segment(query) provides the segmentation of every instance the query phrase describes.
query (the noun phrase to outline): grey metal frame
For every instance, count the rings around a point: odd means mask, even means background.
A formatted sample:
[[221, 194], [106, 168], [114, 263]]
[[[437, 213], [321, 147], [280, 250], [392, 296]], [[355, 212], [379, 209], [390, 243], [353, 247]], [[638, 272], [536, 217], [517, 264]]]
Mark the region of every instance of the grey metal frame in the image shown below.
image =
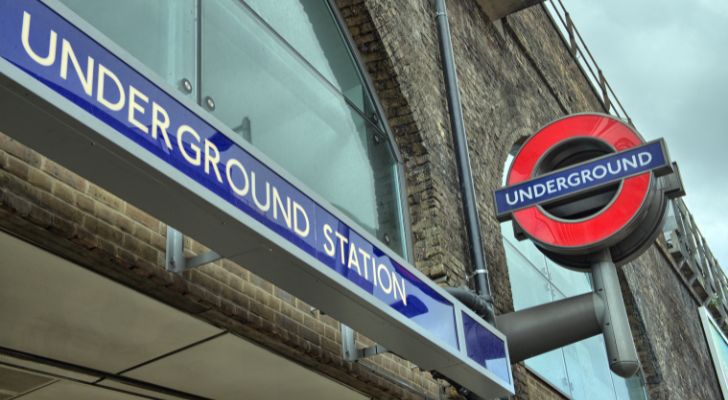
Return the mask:
[[671, 256], [679, 275], [691, 293], [700, 305], [705, 307], [713, 316], [723, 333], [728, 335], [728, 277], [708, 246], [693, 217], [682, 199], [673, 199], [671, 204], [676, 224], [675, 229], [663, 233], [667, 249]]
[[[189, 234], [219, 254], [267, 279], [381, 343], [426, 370], [437, 370], [484, 397], [502, 396], [514, 393], [511, 369], [508, 383], [469, 358], [463, 342], [458, 350], [437, 342], [421, 327], [378, 300], [316, 259], [280, 237], [259, 222], [220, 198], [203, 186], [145, 150], [78, 106], [8, 62], [0, 58], [0, 107], [7, 117], [0, 120], [0, 128], [8, 134], [155, 216]], [[161, 88], [173, 98], [266, 165], [343, 222], [355, 228], [357, 224], [243, 139], [193, 101], [180, 93], [110, 40], [70, 11], [57, 0], [40, 0]], [[507, 338], [461, 304], [397, 254], [389, 253], [389, 257], [407, 268], [411, 273], [452, 304], [456, 315], [465, 311], [507, 345]], [[357, 233], [380, 248], [388, 248], [367, 231], [358, 228]]]

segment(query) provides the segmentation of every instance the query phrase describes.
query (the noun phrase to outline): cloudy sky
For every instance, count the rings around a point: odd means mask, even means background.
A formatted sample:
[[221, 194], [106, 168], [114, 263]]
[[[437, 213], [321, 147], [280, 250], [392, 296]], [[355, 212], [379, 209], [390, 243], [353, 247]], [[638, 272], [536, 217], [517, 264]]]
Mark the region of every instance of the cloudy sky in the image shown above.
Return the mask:
[[661, 0], [562, 0], [606, 77], [640, 132], [647, 140], [665, 136], [672, 159], [679, 163], [687, 195], [684, 199], [693, 214], [711, 249], [724, 269], [728, 271], [728, 0], [695, 0], [689, 1]]

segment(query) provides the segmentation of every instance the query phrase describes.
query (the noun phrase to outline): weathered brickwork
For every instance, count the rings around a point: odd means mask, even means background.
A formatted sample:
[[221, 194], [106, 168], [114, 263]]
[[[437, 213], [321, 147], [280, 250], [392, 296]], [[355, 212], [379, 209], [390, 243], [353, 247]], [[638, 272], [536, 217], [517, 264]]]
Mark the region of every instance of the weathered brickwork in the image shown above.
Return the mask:
[[[0, 133], [0, 228], [180, 309], [251, 340], [376, 398], [412, 399], [457, 397], [451, 386], [392, 354], [379, 355], [356, 364], [342, 360], [338, 322], [311, 309], [309, 305], [226, 259], [177, 276], [164, 270], [166, 225], [128, 203], [17, 142]], [[443, 286], [467, 284], [468, 256], [439, 54], [433, 5], [430, 0], [335, 0], [360, 53], [403, 158], [415, 265]], [[491, 191], [500, 185], [507, 152], [517, 142], [551, 120], [572, 112], [605, 111], [541, 7], [533, 7], [506, 18], [497, 26], [490, 22], [473, 0], [448, 1], [449, 14], [484, 240], [497, 312], [511, 312], [513, 304], [499, 225], [494, 217]], [[623, 286], [650, 396], [657, 399], [719, 398], [715, 379], [706, 375], [710, 362], [700, 328], [696, 303], [671, 271], [668, 258], [655, 246], [647, 254], [623, 269]], [[519, 364], [513, 369], [518, 399], [559, 399], [563, 396]], [[205, 251], [201, 245], [186, 237], [188, 256]], [[359, 337], [362, 346], [371, 343], [367, 338]]]
[[677, 269], [663, 243], [659, 242], [639, 258], [625, 266], [622, 270], [624, 284], [623, 291], [631, 298], [627, 300], [630, 317], [630, 323], [637, 341], [647, 389], [651, 399], [720, 399], [721, 395], [713, 370], [712, 361], [706, 351], [703, 330], [698, 311], [699, 305], [684, 285], [677, 273]]

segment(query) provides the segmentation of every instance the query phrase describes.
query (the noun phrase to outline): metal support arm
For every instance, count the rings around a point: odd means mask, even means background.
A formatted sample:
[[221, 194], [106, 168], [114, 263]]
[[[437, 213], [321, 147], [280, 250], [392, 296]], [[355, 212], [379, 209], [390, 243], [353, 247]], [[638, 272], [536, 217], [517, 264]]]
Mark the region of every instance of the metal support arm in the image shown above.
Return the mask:
[[516, 363], [524, 360], [602, 333], [604, 337], [610, 367], [613, 372], [623, 377], [633, 376], [640, 367], [629, 324], [616, 269], [607, 249], [595, 255], [592, 261], [592, 271], [594, 282], [594, 292], [581, 295], [495, 317], [497, 328], [507, 336], [511, 362]]
[[358, 349], [356, 345], [355, 335], [355, 331], [347, 325], [341, 324], [340, 327], [342, 342], [342, 354], [345, 361], [355, 362], [361, 359], [388, 352], [387, 349], [380, 345], [374, 345], [366, 348]]
[[508, 337], [510, 359], [513, 364], [532, 357], [599, 334], [601, 330], [600, 320], [604, 310], [604, 304], [601, 298], [594, 293], [588, 293], [577, 296], [502, 315], [496, 316], [496, 327]]
[[181, 274], [187, 270], [211, 263], [222, 258], [217, 252], [210, 251], [188, 258], [184, 256], [184, 237], [182, 233], [169, 226], [167, 228], [166, 255], [166, 270], [174, 273]]

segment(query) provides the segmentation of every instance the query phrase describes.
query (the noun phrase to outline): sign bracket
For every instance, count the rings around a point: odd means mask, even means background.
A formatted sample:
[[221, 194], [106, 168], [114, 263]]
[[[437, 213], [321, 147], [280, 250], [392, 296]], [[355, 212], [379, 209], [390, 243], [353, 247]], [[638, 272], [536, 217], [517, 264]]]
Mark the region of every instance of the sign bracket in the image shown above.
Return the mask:
[[385, 347], [377, 344], [364, 348], [358, 349], [356, 344], [355, 335], [356, 332], [350, 327], [344, 324], [340, 324], [340, 329], [342, 341], [342, 355], [345, 361], [356, 362], [362, 359], [389, 352]]
[[184, 235], [179, 231], [167, 225], [167, 234], [165, 262], [166, 270], [180, 275], [187, 270], [199, 267], [217, 261], [223, 257], [214, 251], [208, 251], [192, 257], [185, 257], [184, 252]]

